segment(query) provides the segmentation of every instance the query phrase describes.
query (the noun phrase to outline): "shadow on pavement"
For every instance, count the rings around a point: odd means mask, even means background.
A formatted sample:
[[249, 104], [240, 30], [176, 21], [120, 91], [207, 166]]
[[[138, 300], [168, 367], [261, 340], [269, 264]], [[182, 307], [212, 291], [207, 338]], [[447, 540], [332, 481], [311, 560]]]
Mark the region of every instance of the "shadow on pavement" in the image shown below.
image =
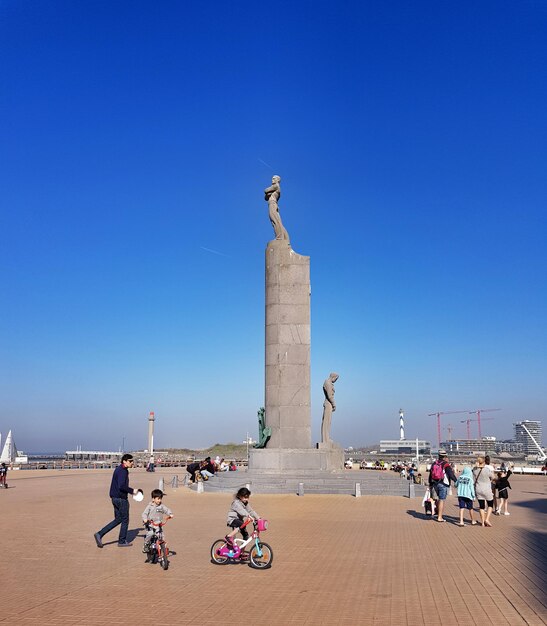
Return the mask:
[[[427, 521], [436, 520], [436, 515], [427, 515], [419, 511], [408, 509], [407, 514], [415, 518], [420, 520]], [[459, 522], [459, 517], [458, 517], [444, 513], [443, 518], [445, 519], [445, 523], [451, 523], [455, 524]]]
[[[133, 542], [139, 537], [145, 538], [145, 534], [139, 534], [142, 529], [139, 528], [135, 529], [129, 529], [127, 535], [127, 542]], [[118, 534], [116, 531], [112, 536], [117, 538], [108, 541], [104, 541], [104, 536], [102, 542], [104, 547], [105, 546], [113, 545], [118, 543]], [[115, 531], [117, 529], [112, 529]]]
[[141, 535], [139, 534], [142, 529], [143, 528], [139, 528], [135, 529], [130, 529], [128, 530], [127, 539], [130, 543], [136, 540], [139, 536], [144, 538], [145, 534], [144, 533]]
[[[537, 585], [541, 589], [537, 595], [538, 600], [547, 608], [547, 587], [543, 583], [547, 574], [547, 531], [522, 529], [520, 535], [524, 543], [529, 545], [534, 556], [530, 558], [530, 562], [542, 582]], [[545, 499], [541, 504], [545, 508], [546, 503]], [[535, 504], [540, 504], [536, 500]]]
[[[510, 499], [509, 500], [509, 507], [520, 507], [529, 508], [541, 513], [547, 513], [547, 498], [544, 497], [531, 500], [524, 501], [520, 501], [516, 502]], [[530, 491], [525, 493], [531, 493]], [[541, 495], [544, 496], [543, 492]]]

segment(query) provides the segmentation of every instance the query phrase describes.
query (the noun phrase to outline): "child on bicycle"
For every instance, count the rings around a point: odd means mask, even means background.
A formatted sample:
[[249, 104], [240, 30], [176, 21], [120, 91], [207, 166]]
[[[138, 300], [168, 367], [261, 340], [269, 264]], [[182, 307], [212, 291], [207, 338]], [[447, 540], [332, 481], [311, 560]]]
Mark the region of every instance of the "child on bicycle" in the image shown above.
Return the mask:
[[162, 501], [164, 494], [160, 489], [154, 489], [151, 493], [151, 501], [142, 513], [142, 519], [147, 531], [143, 548], [143, 553], [148, 552], [151, 540], [154, 535], [154, 529], [150, 522], [162, 523], [164, 514], [169, 519], [174, 516], [169, 508], [162, 504]]
[[258, 520], [260, 516], [252, 508], [249, 503], [249, 499], [251, 494], [250, 490], [245, 487], [241, 487], [236, 494], [227, 515], [227, 526], [234, 529], [224, 537], [228, 545], [233, 545], [233, 539], [239, 530], [244, 540], [247, 540], [249, 536], [247, 529], [241, 527], [248, 518]]

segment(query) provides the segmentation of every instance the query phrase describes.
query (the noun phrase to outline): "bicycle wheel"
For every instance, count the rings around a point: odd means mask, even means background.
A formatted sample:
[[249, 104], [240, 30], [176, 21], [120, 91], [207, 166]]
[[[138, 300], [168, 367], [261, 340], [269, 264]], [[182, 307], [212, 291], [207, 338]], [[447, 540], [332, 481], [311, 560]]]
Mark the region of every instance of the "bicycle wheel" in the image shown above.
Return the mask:
[[161, 543], [161, 565], [164, 570], [167, 570], [169, 566], [168, 556], [168, 552], [167, 547], [165, 543]]
[[225, 540], [219, 539], [212, 544], [210, 552], [212, 561], [217, 564], [224, 564], [228, 562], [229, 558], [226, 556], [219, 554], [220, 549], [224, 547], [226, 544]]
[[273, 552], [270, 546], [266, 543], [259, 542], [260, 551], [262, 554], [262, 556], [259, 555], [259, 551], [256, 544], [252, 547], [249, 553], [249, 566], [253, 568], [260, 569], [265, 569], [270, 567], [273, 560]]

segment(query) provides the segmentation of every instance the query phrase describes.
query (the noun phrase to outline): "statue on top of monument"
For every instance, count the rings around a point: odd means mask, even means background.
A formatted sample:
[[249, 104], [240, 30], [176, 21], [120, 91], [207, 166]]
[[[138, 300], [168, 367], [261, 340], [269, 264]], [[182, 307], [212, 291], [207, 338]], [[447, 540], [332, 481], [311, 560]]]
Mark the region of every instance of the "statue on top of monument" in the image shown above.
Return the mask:
[[323, 388], [325, 399], [323, 406], [324, 408], [321, 429], [322, 444], [332, 443], [330, 436], [330, 431], [332, 418], [332, 414], [336, 409], [336, 405], [334, 399], [335, 390], [334, 387], [334, 383], [338, 380], [339, 376], [338, 374], [333, 372], [329, 376], [324, 383]]
[[265, 189], [265, 199], [268, 203], [270, 220], [273, 226], [276, 240], [286, 240], [289, 244], [289, 236], [287, 231], [283, 226], [278, 206], [278, 201], [281, 195], [280, 184], [281, 177], [275, 174], [272, 178], [272, 185]]

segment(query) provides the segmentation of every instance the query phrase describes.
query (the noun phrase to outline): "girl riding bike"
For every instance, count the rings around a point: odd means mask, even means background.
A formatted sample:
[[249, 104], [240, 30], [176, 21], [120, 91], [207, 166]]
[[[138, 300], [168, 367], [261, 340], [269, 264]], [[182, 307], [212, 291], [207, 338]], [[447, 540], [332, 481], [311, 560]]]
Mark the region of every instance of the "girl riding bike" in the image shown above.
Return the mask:
[[239, 530], [244, 540], [248, 540], [249, 534], [245, 527], [242, 527], [246, 521], [250, 518], [257, 521], [260, 517], [252, 508], [249, 503], [249, 499], [251, 494], [250, 490], [245, 487], [241, 487], [236, 493], [227, 516], [227, 526], [234, 529], [224, 537], [229, 546], [233, 545], [233, 539]]

